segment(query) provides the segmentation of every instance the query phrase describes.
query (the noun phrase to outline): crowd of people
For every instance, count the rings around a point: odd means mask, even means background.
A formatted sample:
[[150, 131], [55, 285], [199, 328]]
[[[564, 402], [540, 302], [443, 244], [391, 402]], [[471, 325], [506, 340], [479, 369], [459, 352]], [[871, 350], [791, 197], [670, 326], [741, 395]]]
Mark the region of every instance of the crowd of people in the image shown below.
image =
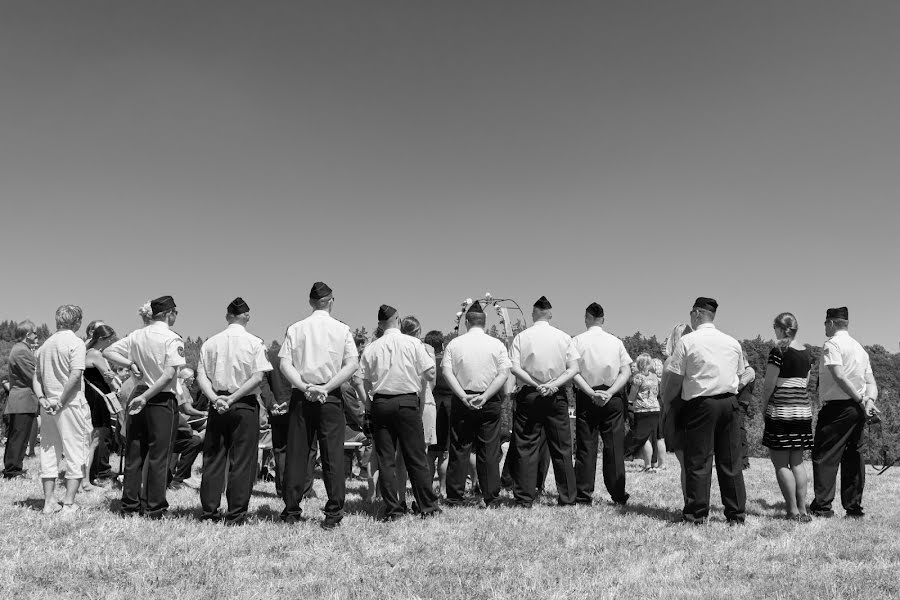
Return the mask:
[[[226, 328], [202, 343], [196, 373], [186, 365], [184, 340], [172, 328], [179, 313], [172, 296], [162, 296], [140, 307], [143, 326], [121, 338], [103, 321], [91, 321], [81, 339], [82, 309], [70, 304], [56, 309], [56, 332], [38, 346], [34, 323], [19, 322], [9, 360], [5, 478], [24, 477], [23, 462], [38, 416], [40, 424], [40, 469], [45, 513], [77, 511], [76, 497], [111, 476], [109, 447], [119, 440], [123, 514], [161, 519], [168, 509], [167, 490], [187, 484], [199, 488], [201, 519], [237, 524], [247, 521], [252, 488], [260, 472], [260, 447], [271, 447], [273, 477], [284, 506], [281, 517], [286, 524], [304, 521], [302, 503], [311, 494], [313, 470], [320, 464], [326, 495], [322, 528], [338, 527], [345, 513], [345, 486], [355, 462], [369, 486], [369, 500], [379, 494], [383, 507], [373, 516], [390, 522], [411, 512], [429, 518], [446, 508], [476, 503], [487, 508], [500, 505], [502, 487], [511, 487], [514, 505], [531, 508], [553, 464], [559, 506], [592, 504], [599, 454], [603, 481], [612, 503], [627, 504], [626, 456], [639, 457], [647, 474], [666, 467], [666, 452], [674, 452], [680, 464], [684, 522], [699, 524], [709, 519], [712, 467], [716, 467], [726, 521], [734, 525], [745, 521], [746, 432], [743, 415], [756, 376], [737, 341], [714, 326], [718, 304], [713, 298], [698, 297], [690, 311], [690, 323], [676, 325], [665, 343], [665, 361], [642, 353], [633, 360], [620, 339], [605, 331], [605, 310], [594, 301], [584, 311], [585, 332], [573, 337], [551, 325], [552, 304], [543, 296], [532, 307], [532, 325], [506, 343], [485, 333], [486, 314], [477, 300], [465, 309], [466, 332], [445, 344], [441, 331], [422, 333], [419, 321], [382, 304], [374, 339], [354, 335], [346, 324], [333, 317], [334, 295], [327, 283], [316, 282], [309, 293], [310, 316], [289, 326], [276, 357], [269, 354], [263, 341], [247, 331], [251, 307], [239, 297], [226, 306]], [[878, 416], [877, 391], [868, 356], [850, 334], [847, 308], [826, 310], [824, 347], [819, 366], [819, 396], [823, 403], [814, 433], [807, 379], [813, 362], [809, 350], [797, 341], [798, 321], [790, 312], [777, 315], [772, 323], [777, 342], [769, 355], [763, 382], [764, 435], [789, 519], [805, 522], [814, 516], [832, 516], [838, 467], [841, 471], [841, 502], [848, 516], [863, 517], [863, 426]], [[502, 398], [513, 390], [512, 431], [502, 431]], [[804, 453], [811, 449], [814, 497], [808, 507]], [[202, 476], [198, 482], [191, 477], [192, 467], [202, 453]], [[66, 481], [62, 504], [55, 499], [58, 479]], [[270, 401], [260, 399], [264, 382], [272, 392]], [[574, 389], [574, 416], [565, 391]], [[407, 507], [407, 479], [414, 499]]]

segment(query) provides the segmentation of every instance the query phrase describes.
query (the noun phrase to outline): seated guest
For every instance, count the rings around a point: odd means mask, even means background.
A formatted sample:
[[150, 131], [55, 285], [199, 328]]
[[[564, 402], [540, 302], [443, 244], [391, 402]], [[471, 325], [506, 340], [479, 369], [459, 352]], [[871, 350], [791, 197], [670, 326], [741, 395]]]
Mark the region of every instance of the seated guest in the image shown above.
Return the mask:
[[85, 343], [74, 333], [81, 327], [82, 313], [80, 306], [62, 305], [56, 311], [56, 331], [39, 349], [36, 356], [36, 366], [34, 378], [34, 391], [41, 406], [41, 476], [45, 500], [43, 510], [45, 514], [58, 510], [55, 500], [55, 487], [60, 465], [64, 465], [66, 488], [62, 511], [66, 513], [76, 512], [75, 498], [80, 486], [86, 462], [87, 441], [90, 429], [90, 410], [84, 397], [82, 377], [85, 366]]
[[808, 379], [812, 358], [810, 350], [796, 341], [798, 326], [797, 320], [792, 313], [782, 313], [775, 317], [773, 326], [777, 340], [775, 347], [769, 352], [762, 397], [764, 420], [763, 446], [768, 447], [778, 483], [785, 500], [787, 518], [804, 522], [811, 520], [807, 512], [806, 501], [808, 478], [804, 463], [803, 452], [813, 446], [811, 405], [807, 389]]

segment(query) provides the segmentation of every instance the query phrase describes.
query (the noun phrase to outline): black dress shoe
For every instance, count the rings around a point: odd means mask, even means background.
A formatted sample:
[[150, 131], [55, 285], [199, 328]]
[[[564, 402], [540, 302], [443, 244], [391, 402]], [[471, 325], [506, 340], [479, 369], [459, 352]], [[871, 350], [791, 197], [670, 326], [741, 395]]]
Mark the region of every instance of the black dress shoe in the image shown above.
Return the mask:
[[325, 530], [332, 530], [338, 528], [341, 524], [341, 519], [337, 518], [331, 518], [327, 517], [321, 522], [320, 527]]

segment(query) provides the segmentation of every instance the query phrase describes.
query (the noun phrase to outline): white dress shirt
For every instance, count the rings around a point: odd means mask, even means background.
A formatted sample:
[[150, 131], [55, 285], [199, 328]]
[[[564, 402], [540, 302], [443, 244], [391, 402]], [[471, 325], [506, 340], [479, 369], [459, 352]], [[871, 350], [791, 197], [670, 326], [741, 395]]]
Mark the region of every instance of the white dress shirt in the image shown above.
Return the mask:
[[[200, 351], [200, 366], [210, 380], [213, 390], [219, 391], [224, 390], [230, 393], [237, 391], [255, 373], [271, 371], [272, 367], [268, 359], [265, 345], [261, 339], [251, 334], [240, 324], [232, 323], [223, 331], [211, 337], [202, 344]], [[248, 395], [260, 393], [258, 387], [248, 392]]]
[[364, 379], [370, 382], [373, 394], [395, 395], [400, 394], [418, 394], [422, 386], [422, 375], [429, 369], [435, 367], [435, 360], [428, 354], [423, 343], [416, 338], [403, 334], [396, 327], [385, 331], [384, 335], [367, 346], [364, 351], [360, 363]]
[[546, 321], [537, 321], [529, 328], [521, 332], [514, 338], [510, 355], [512, 365], [519, 367], [527, 373], [539, 384], [547, 383], [566, 372], [568, 361], [580, 359], [580, 355], [573, 342], [572, 338], [564, 332], [552, 326]]
[[734, 338], [720, 331], [710, 322], [698, 326], [695, 331], [683, 336], [677, 345], [666, 370], [672, 373], [683, 376], [682, 397], [686, 401], [694, 398], [724, 394], [736, 394], [739, 387], [739, 376], [746, 368], [741, 346]]
[[819, 369], [819, 396], [822, 401], [841, 400], [849, 399], [847, 393], [839, 387], [827, 365], [842, 365], [845, 377], [850, 385], [861, 397], [865, 395], [867, 374], [873, 374], [868, 354], [858, 342], [850, 336], [847, 330], [839, 330], [825, 342]]
[[626, 350], [622, 341], [615, 336], [606, 332], [599, 326], [595, 325], [573, 338], [574, 346], [581, 356], [579, 360], [580, 374], [590, 387], [605, 386], [612, 386], [618, 377], [621, 367], [633, 363], [632, 359]]
[[150, 387], [161, 378], [165, 369], [169, 367], [174, 367], [176, 372], [175, 377], [159, 392], [168, 392], [175, 393], [178, 382], [178, 367], [182, 367], [187, 364], [184, 358], [184, 342], [178, 334], [171, 330], [165, 321], [153, 321], [153, 323], [129, 333], [123, 345], [128, 348], [128, 357], [140, 370], [143, 376], [139, 383]]
[[177, 382], [177, 368], [186, 365], [183, 340], [178, 334], [171, 330], [165, 321], [155, 321], [145, 327], [134, 331], [113, 346], [115, 350], [127, 349], [127, 356], [137, 367], [144, 377], [137, 384], [151, 386], [162, 377], [164, 370], [168, 367], [176, 368], [176, 375], [161, 391], [175, 394]]
[[303, 382], [309, 385], [322, 385], [328, 383], [341, 369], [348, 360], [359, 356], [351, 333], [348, 326], [335, 319], [326, 310], [316, 310], [308, 317], [291, 325], [287, 330], [284, 341], [278, 354], [279, 358], [290, 357]]
[[442, 366], [444, 373], [452, 373], [464, 390], [475, 392], [484, 392], [502, 371], [511, 367], [511, 362], [506, 347], [500, 340], [488, 335], [479, 327], [472, 327], [465, 334], [450, 341], [444, 351]]

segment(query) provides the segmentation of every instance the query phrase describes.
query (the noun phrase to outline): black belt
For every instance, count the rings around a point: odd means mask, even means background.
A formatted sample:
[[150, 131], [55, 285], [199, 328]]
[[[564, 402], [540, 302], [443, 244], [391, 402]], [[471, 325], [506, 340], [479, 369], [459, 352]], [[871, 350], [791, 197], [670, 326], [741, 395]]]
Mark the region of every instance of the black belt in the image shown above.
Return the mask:
[[394, 394], [375, 393], [372, 400], [385, 399], [389, 399], [413, 395], [418, 397], [418, 392], [417, 391], [413, 392], [409, 392]]
[[699, 396], [686, 401], [686, 402], [690, 402], [694, 400], [708, 399], [719, 400], [730, 398], [734, 398], [738, 395], [735, 393], [724, 393], [720, 394], [714, 395], [709, 395]]

